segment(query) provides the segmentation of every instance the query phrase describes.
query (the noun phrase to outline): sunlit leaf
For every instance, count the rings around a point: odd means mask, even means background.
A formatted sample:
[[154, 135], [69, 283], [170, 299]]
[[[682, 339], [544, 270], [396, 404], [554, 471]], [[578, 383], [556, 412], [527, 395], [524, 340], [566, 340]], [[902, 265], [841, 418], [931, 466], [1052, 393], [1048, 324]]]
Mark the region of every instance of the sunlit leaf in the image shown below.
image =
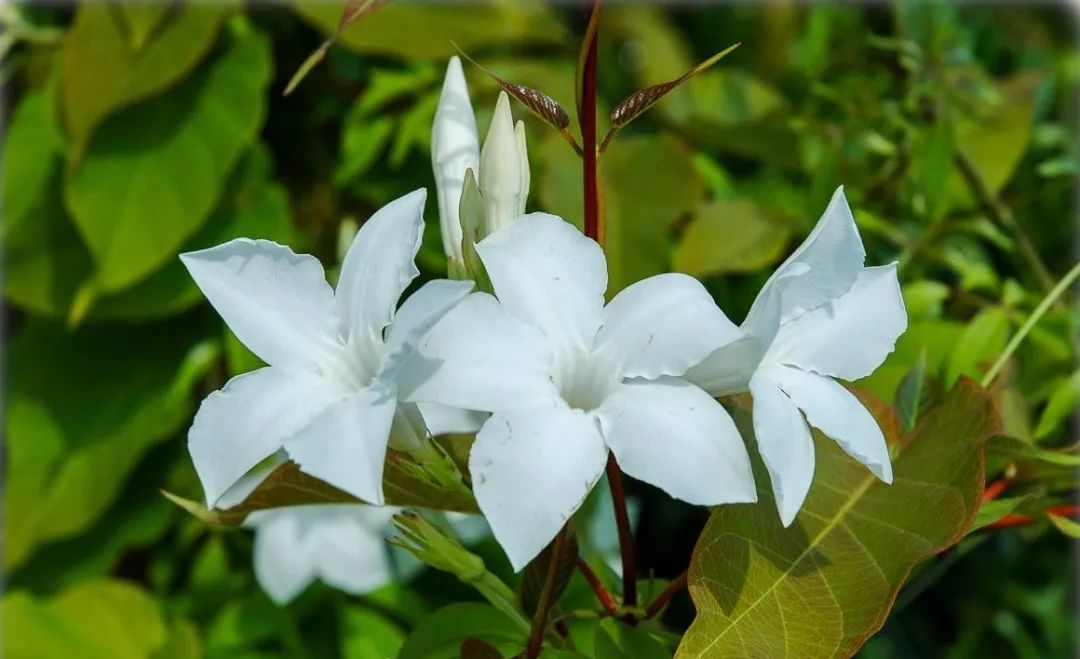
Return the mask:
[[[108, 3], [87, 3], [80, 5], [72, 28], [65, 39], [60, 55], [60, 98], [68, 134], [73, 143], [73, 156], [77, 159], [90, 135], [103, 119], [118, 110], [175, 85], [203, 58], [213, 44], [223, 19], [231, 9], [231, 3], [192, 3], [180, 7], [172, 17], [160, 17], [164, 24], [152, 33], [125, 35], [125, 19]], [[143, 46], [135, 49], [129, 41], [133, 39], [148, 39]]]
[[[568, 36], [566, 28], [560, 24], [551, 8], [538, 3], [507, 3], [490, 0], [462, 4], [392, 2], [356, 21], [340, 34], [337, 44], [358, 52], [414, 58], [442, 59], [456, 53], [453, 43], [470, 52], [494, 45], [552, 44], [561, 42]], [[301, 17], [329, 34], [333, 33], [340, 20], [344, 2], [295, 2], [294, 9]]]
[[168, 633], [158, 605], [150, 595], [133, 584], [117, 580], [84, 582], [48, 600], [38, 599], [25, 592], [6, 593], [3, 603], [4, 644], [5, 658], [22, 659], [153, 659], [151, 654], [165, 646]]
[[134, 284], [174, 255], [178, 247], [204, 224], [223, 191], [228, 174], [255, 137], [265, 114], [265, 89], [270, 77], [269, 43], [246, 23], [237, 23], [223, 53], [174, 90], [112, 116], [96, 130], [80, 163], [68, 169], [65, 193], [67, 205], [98, 266], [93, 285], [99, 292], [112, 292]]
[[958, 541], [975, 519], [984, 482], [983, 449], [999, 426], [990, 396], [970, 380], [963, 380], [919, 423], [894, 463], [894, 484], [883, 484], [830, 441], [818, 436], [814, 486], [793, 525], [785, 530], [779, 522], [763, 472], [759, 478], [759, 505], [727, 505], [715, 509], [699, 540], [690, 568], [689, 588], [699, 613], [679, 648], [678, 657], [851, 656], [883, 623], [897, 592], [915, 564]]
[[714, 201], [696, 209], [674, 252], [674, 270], [700, 277], [725, 273], [755, 272], [777, 262], [790, 238], [790, 230], [766, 209], [752, 201]]

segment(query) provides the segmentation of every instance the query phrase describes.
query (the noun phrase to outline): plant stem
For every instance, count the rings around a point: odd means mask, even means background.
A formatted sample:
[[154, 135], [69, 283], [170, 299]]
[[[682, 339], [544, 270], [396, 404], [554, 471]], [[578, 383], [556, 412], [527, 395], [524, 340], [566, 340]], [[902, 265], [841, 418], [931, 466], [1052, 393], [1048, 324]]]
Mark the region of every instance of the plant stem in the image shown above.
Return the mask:
[[1034, 326], [1057, 300], [1080, 275], [1080, 262], [1078, 262], [1050, 291], [1040, 303], [1012, 338], [1004, 350], [982, 379], [981, 384], [984, 388], [989, 386], [997, 376], [1023, 340]]
[[596, 116], [597, 71], [597, 48], [599, 28], [598, 22], [602, 4], [601, 0], [596, 0], [592, 7], [589, 18], [590, 26], [594, 26], [586, 35], [587, 43], [583, 45], [586, 49], [582, 72], [582, 94], [579, 112], [579, 120], [582, 136], [584, 204], [584, 234], [602, 244], [602, 230], [600, 225], [599, 196], [597, 173]]
[[526, 659], [536, 659], [539, 655], [542, 643], [547, 626], [547, 621], [550, 610], [554, 604], [553, 591], [568, 526], [564, 526], [559, 532], [554, 539], [546, 577], [538, 603], [526, 649]]
[[958, 150], [955, 156], [955, 160], [962, 175], [973, 194], [994, 222], [1013, 235], [1022, 258], [1026, 261], [1044, 290], [1050, 290], [1053, 285], [1053, 279], [1034, 246], [1027, 235], [1017, 223], [1009, 208], [997, 197], [968, 156]]
[[[1014, 514], [1009, 514], [998, 520], [982, 528], [985, 530], [993, 530], [1025, 525], [1035, 522], [1036, 518], [1025, 515], [1012, 513]], [[1080, 505], [1072, 504], [1064, 504], [1045, 509], [1046, 514], [1066, 517], [1070, 517], [1080, 515]]]
[[588, 564], [579, 556], [576, 561], [576, 565], [588, 583], [606, 611], [613, 614], [618, 610], [618, 604]]
[[619, 540], [622, 563], [623, 591], [623, 605], [630, 607], [637, 606], [635, 555], [631, 528], [620, 471], [613, 454], [609, 454], [606, 470], [613, 501]]
[[665, 590], [660, 593], [651, 604], [646, 608], [645, 618], [652, 618], [656, 616], [670, 600], [676, 594], [685, 587], [687, 583], [688, 571], [684, 571], [671, 582]]

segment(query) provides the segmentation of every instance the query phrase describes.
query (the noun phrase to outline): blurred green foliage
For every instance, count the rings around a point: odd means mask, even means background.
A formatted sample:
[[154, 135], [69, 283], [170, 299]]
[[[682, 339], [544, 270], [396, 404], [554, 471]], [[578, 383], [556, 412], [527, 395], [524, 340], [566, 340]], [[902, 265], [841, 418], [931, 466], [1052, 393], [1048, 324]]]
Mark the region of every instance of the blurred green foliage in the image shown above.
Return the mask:
[[[392, 655], [455, 656], [462, 636], [477, 624], [498, 637], [500, 616], [447, 576], [430, 573], [355, 599], [317, 585], [287, 608], [276, 608], [253, 581], [248, 533], [208, 528], [157, 496], [160, 487], [199, 498], [183, 437], [198, 399], [257, 363], [232, 339], [186, 275], [175, 255], [242, 236], [270, 238], [334, 263], [339, 226], [418, 186], [431, 187], [429, 129], [451, 40], [503, 78], [541, 89], [571, 109], [581, 9], [527, 3], [391, 4], [356, 22], [292, 95], [280, 96], [293, 72], [337, 24], [341, 6], [318, 4], [257, 8], [226, 3], [153, 5], [89, 3], [77, 6], [3, 6], [0, 48], [9, 107], [4, 143], [3, 288], [7, 317], [4, 648], [11, 657], [250, 658], [274, 656], [368, 658]], [[845, 184], [873, 264], [899, 260], [911, 325], [887, 363], [858, 386], [908, 412], [963, 375], [979, 378], [1046, 293], [1074, 262], [1077, 149], [1075, 102], [1080, 74], [1075, 15], [1064, 5], [955, 5], [899, 2], [850, 6], [780, 3], [661, 8], [614, 4], [605, 14], [600, 43], [600, 106], [604, 113], [634, 90], [672, 78], [734, 41], [743, 46], [624, 130], [601, 161], [612, 292], [642, 277], [674, 268], [702, 277], [730, 317], [740, 320], [772, 267], [805, 235], [837, 185]], [[886, 626], [863, 650], [864, 657], [1065, 657], [1077, 641], [1067, 539], [1050, 524], [975, 534], [916, 573]], [[1007, 503], [985, 512], [984, 520], [1075, 495], [1075, 464], [1050, 451], [1073, 445], [1079, 389], [1076, 301], [1067, 297], [1037, 324], [992, 389], [1009, 439], [990, 453], [988, 478], [1014, 476]], [[581, 222], [580, 163], [559, 135], [522, 110], [527, 126], [535, 191], [530, 205]], [[683, 570], [705, 515], [636, 485], [643, 502], [641, 533], [659, 540], [641, 547], [643, 568], [670, 577]], [[610, 620], [570, 634], [600, 656], [629, 656], [619, 648], [664, 645]], [[428, 278], [446, 270], [431, 206], [420, 266]], [[484, 128], [498, 87], [471, 68], [474, 101]], [[685, 595], [666, 614], [670, 629], [685, 630], [691, 615]], [[583, 582], [572, 580], [565, 605], [592, 606]], [[503, 577], [508, 570], [491, 541], [477, 549]]]

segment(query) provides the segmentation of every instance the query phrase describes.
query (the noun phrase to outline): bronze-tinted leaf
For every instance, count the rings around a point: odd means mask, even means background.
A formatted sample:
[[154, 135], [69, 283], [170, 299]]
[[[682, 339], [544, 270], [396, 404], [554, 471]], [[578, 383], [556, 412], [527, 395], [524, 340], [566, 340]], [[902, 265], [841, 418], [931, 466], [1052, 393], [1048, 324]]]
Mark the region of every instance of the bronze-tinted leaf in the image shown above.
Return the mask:
[[736, 43], [695, 66], [676, 79], [648, 87], [633, 93], [614, 108], [611, 114], [611, 127], [601, 143], [601, 150], [604, 150], [617, 131], [639, 116], [646, 110], [670, 92], [678, 87], [691, 78], [705, 71], [740, 45]]
[[464, 58], [479, 68], [509, 94], [515, 98], [543, 120], [561, 131], [565, 130], [569, 125], [569, 117], [565, 110], [552, 98], [541, 91], [503, 79], [459, 49], [459, 51]]
[[[524, 570], [520, 595], [521, 605], [526, 614], [531, 617], [535, 615], [550, 568], [554, 541], [528, 564]], [[576, 537], [572, 530], [569, 530], [564, 538], [556, 566], [550, 599], [551, 603], [557, 601], [569, 583], [573, 573], [579, 552]]]
[[504, 659], [502, 654], [492, 645], [482, 639], [475, 637], [470, 637], [461, 644], [460, 655], [461, 659]]
[[[239, 504], [223, 510], [208, 509], [201, 503], [163, 492], [166, 497], [195, 516], [210, 524], [228, 526], [240, 525], [250, 513], [260, 510], [300, 505], [346, 503], [363, 503], [360, 499], [301, 471], [296, 463], [286, 462], [275, 469]], [[478, 511], [475, 501], [467, 488], [459, 480], [459, 487], [448, 487], [438, 481], [446, 481], [441, 475], [434, 475], [417, 460], [406, 453], [390, 450], [385, 461], [383, 486], [387, 505], [426, 508], [470, 513]]]

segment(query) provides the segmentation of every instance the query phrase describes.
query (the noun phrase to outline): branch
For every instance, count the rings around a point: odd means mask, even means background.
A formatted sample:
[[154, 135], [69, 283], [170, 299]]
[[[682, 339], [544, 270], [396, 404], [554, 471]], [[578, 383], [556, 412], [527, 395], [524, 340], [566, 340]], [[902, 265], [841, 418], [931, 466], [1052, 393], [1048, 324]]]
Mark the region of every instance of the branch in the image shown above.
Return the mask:
[[635, 607], [637, 603], [635, 555], [631, 528], [620, 471], [613, 454], [609, 454], [606, 470], [613, 501], [622, 561], [623, 593], [623, 605], [630, 607]]
[[576, 565], [604, 608], [608, 613], [615, 614], [618, 609], [618, 604], [588, 564], [580, 556], [576, 561]]
[[567, 526], [564, 526], [556, 536], [553, 542], [551, 555], [544, 584], [537, 607], [525, 654], [528, 659], [536, 659], [539, 655], [547, 624], [548, 615], [554, 603], [553, 591], [560, 558], [567, 533]]
[[687, 583], [688, 571], [684, 571], [671, 582], [665, 590], [661, 592], [647, 608], [645, 614], [646, 620], [655, 617], [664, 607], [668, 603], [672, 597], [685, 587]]

